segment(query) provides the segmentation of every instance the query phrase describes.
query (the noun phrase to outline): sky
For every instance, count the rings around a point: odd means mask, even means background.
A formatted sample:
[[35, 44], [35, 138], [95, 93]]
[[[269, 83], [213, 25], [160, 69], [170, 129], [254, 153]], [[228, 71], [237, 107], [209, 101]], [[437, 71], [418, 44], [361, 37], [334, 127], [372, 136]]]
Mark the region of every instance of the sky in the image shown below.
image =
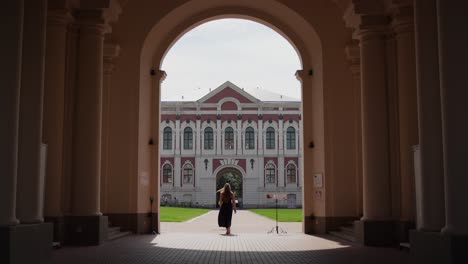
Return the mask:
[[168, 75], [162, 84], [161, 97], [162, 101], [196, 101], [228, 80], [246, 91], [255, 89], [265, 90], [301, 100], [300, 83], [295, 76], [295, 72], [301, 68], [299, 56], [291, 44], [283, 37], [275, 31], [266, 26], [252, 21], [240, 19], [219, 19], [202, 24], [183, 35], [170, 49], [164, 58], [161, 68]]

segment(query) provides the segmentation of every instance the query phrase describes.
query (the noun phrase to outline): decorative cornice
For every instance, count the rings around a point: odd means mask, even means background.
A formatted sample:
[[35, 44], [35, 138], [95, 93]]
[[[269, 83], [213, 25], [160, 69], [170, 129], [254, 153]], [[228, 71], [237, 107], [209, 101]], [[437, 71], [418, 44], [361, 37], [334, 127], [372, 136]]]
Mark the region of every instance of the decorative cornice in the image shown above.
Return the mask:
[[384, 32], [387, 28], [390, 20], [388, 16], [385, 12], [385, 6], [382, 1], [372, 0], [352, 0], [345, 12], [343, 18], [347, 27], [353, 29], [353, 39], [360, 39], [362, 35], [371, 32], [379, 33]]

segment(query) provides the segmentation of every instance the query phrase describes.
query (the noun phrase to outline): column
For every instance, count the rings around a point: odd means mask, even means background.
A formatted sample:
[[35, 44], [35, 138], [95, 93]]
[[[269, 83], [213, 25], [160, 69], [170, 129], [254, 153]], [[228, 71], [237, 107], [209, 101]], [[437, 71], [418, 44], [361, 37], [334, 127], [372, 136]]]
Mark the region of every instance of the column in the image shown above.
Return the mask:
[[466, 3], [457, 1], [445, 1], [437, 0], [439, 57], [440, 61], [439, 65], [441, 92], [442, 124], [445, 190], [445, 222], [444, 233], [455, 236], [460, 236], [460, 240], [453, 241], [454, 253], [461, 258], [459, 264], [468, 261], [467, 253], [462, 253], [463, 247], [468, 241], [468, 211], [465, 206], [468, 199], [468, 168], [467, 164], [468, 150], [468, 106], [467, 102], [468, 94], [468, 82], [465, 65], [468, 60], [468, 36], [462, 25], [468, 25], [468, 18], [466, 14]]
[[[312, 121], [314, 116], [314, 110], [313, 103], [307, 104], [307, 105], [303, 103], [301, 107], [301, 116], [303, 132], [301, 136], [302, 152], [301, 156], [304, 157], [304, 163], [300, 164], [299, 170], [302, 177], [302, 194], [303, 218], [303, 229], [304, 233], [309, 234], [320, 232], [316, 227], [316, 222], [313, 216], [324, 215], [318, 207], [322, 207], [323, 203], [323, 200], [316, 199], [314, 196], [315, 189], [313, 183], [313, 174], [316, 172], [321, 172], [323, 168], [316, 168], [317, 163], [313, 164], [314, 160], [314, 155], [323, 155], [321, 150], [316, 147], [312, 148], [308, 147], [310, 143], [312, 143], [314, 139], [319, 140], [321, 135], [315, 135]], [[302, 102], [314, 102], [313, 76], [311, 71], [312, 67], [309, 65], [304, 65], [304, 70], [298, 70], [296, 73], [296, 78], [302, 83]]]
[[263, 156], [264, 151], [263, 150], [263, 118], [261, 113], [259, 113], [258, 118], [258, 122], [257, 139], [257, 151], [258, 155]]
[[284, 157], [283, 155], [279, 155], [278, 158], [278, 175], [277, 186], [280, 187], [284, 187], [286, 186], [285, 177], [285, 166]]
[[354, 116], [355, 150], [354, 159], [355, 163], [356, 185], [356, 192], [358, 197], [356, 207], [356, 215], [362, 215], [363, 209], [363, 204], [362, 189], [363, 185], [362, 172], [362, 137], [361, 106], [361, 81], [360, 48], [358, 43], [353, 43], [346, 46], [346, 53], [349, 64], [349, 68], [351, 72], [353, 80], [352, 88], [353, 86]]
[[24, 15], [22, 66], [19, 129], [18, 153], [17, 214], [18, 218], [22, 224], [43, 223], [44, 182], [44, 174], [45, 164], [41, 164], [45, 154], [42, 150], [42, 124], [45, 58], [46, 22], [47, 4], [46, 0], [28, 2], [25, 6]]
[[175, 127], [175, 132], [174, 130], [175, 136], [175, 146], [174, 153], [177, 157], [177, 155], [180, 155], [181, 151], [181, 133], [180, 117], [178, 118], [176, 118]]
[[415, 42], [413, 10], [412, 6], [405, 6], [396, 9], [393, 19], [393, 28], [395, 33], [397, 74], [398, 100], [399, 140], [399, 161], [401, 185], [401, 205], [400, 220], [403, 230], [407, 230], [412, 226], [415, 221], [414, 168], [412, 146], [418, 145], [418, 125], [416, 89]]
[[242, 144], [243, 146], [242, 137], [243, 132], [242, 123], [242, 116], [239, 114], [237, 117], [237, 149], [236, 151], [238, 155], [242, 155], [243, 151]]
[[217, 115], [216, 128], [216, 144], [215, 148], [216, 152], [214, 152], [218, 155], [221, 155], [222, 153], [222, 145], [221, 136], [222, 132], [221, 121], [221, 113], [218, 113]]
[[[278, 124], [279, 122], [278, 131], [278, 151], [279, 155], [284, 155], [284, 126], [283, 117], [281, 113], [279, 116]], [[282, 109], [279, 110], [282, 111]]]
[[24, 4], [22, 0], [18, 1], [11, 1], [2, 7], [0, 14], [3, 20], [0, 26], [2, 34], [9, 37], [3, 38], [1, 43], [2, 59], [0, 63], [0, 104], [1, 108], [0, 115], [3, 124], [0, 131], [0, 154], [0, 168], [2, 172], [0, 179], [0, 227], [18, 224], [16, 216], [16, 198], [18, 139], [19, 98], [20, 94], [21, 73], [22, 43]]
[[46, 45], [46, 58], [44, 96], [44, 101], [43, 142], [48, 145], [47, 152], [44, 215], [47, 217], [58, 217], [63, 215], [63, 201], [62, 192], [63, 180], [64, 118], [65, 104], [64, 99], [65, 89], [65, 85], [67, 46], [67, 28], [72, 19], [70, 13], [66, 10], [53, 10], [48, 12], [47, 22]]
[[393, 244], [393, 223], [389, 220], [391, 216], [390, 180], [389, 169], [389, 136], [386, 79], [386, 70], [385, 29], [386, 17], [378, 18], [382, 20], [382, 26], [360, 26], [367, 29], [359, 31], [360, 37], [361, 71], [362, 119], [363, 161], [363, 219], [357, 222], [355, 227], [358, 240], [366, 245], [388, 245]]
[[417, 225], [419, 230], [432, 231], [440, 231], [445, 223], [444, 188], [443, 173], [442, 124], [440, 104], [440, 92], [437, 24], [437, 19], [436, 0], [415, 0], [415, 13], [416, 57], [417, 61], [416, 68], [418, 100], [419, 141], [421, 157], [421, 181], [420, 186], [421, 193], [416, 193], [419, 199], [420, 203], [417, 204], [420, 215]]
[[[160, 155], [161, 145], [160, 143], [155, 145], [152, 149], [152, 173], [151, 173], [153, 181], [152, 182], [152, 188], [150, 188], [152, 194], [153, 194], [155, 209], [156, 212], [153, 212], [153, 216], [156, 220], [153, 222], [153, 226], [156, 232], [160, 233], [160, 220], [159, 207], [161, 195], [161, 172], [160, 168], [161, 168], [159, 153]], [[152, 80], [152, 88], [153, 86], [152, 95], [152, 137], [154, 141], [159, 140], [160, 136], [159, 134], [160, 118], [160, 97], [161, 85], [167, 76], [166, 72], [160, 70], [156, 70], [154, 74], [154, 78]]]
[[103, 70], [103, 74], [102, 115], [102, 129], [101, 142], [102, 146], [101, 163], [101, 192], [100, 196], [101, 202], [101, 208], [102, 212], [107, 213], [107, 200], [108, 178], [108, 154], [109, 148], [108, 144], [110, 132], [109, 129], [110, 102], [110, 98], [112, 90], [112, 76], [115, 66], [114, 60], [119, 56], [120, 50], [120, 46], [114, 43], [105, 43], [104, 46]]
[[74, 215], [83, 216], [98, 216], [103, 214], [100, 211], [100, 169], [101, 147], [102, 94], [103, 80], [103, 46], [105, 27], [100, 24], [80, 24], [80, 31], [78, 69], [78, 85], [75, 96], [75, 120], [74, 124], [73, 157], [74, 177], [73, 184], [73, 197], [72, 206]]
[[196, 124], [196, 128], [194, 132], [195, 134], [195, 142], [194, 146], [195, 150], [195, 156], [198, 157], [201, 153], [201, 123], [200, 116], [197, 116]]

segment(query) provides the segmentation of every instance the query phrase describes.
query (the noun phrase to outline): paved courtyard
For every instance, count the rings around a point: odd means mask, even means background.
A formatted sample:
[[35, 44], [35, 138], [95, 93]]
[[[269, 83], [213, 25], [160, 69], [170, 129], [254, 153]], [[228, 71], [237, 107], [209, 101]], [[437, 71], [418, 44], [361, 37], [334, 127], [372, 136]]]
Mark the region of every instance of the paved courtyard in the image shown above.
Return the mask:
[[330, 237], [319, 237], [301, 234], [301, 223], [279, 223], [280, 227], [287, 232], [282, 234], [268, 233], [275, 225], [274, 221], [247, 211], [239, 211], [233, 216], [232, 235], [224, 235], [225, 229], [217, 227], [217, 211], [210, 211], [209, 213], [183, 223], [161, 223], [162, 235], [135, 235], [113, 241], [107, 242], [100, 246], [90, 247], [64, 248], [53, 251], [53, 263], [182, 263], [266, 263], [270, 264], [281, 263], [312, 263], [320, 264], [349, 263], [370, 264], [411, 263], [409, 254], [395, 249], [363, 247], [356, 244], [336, 240]]

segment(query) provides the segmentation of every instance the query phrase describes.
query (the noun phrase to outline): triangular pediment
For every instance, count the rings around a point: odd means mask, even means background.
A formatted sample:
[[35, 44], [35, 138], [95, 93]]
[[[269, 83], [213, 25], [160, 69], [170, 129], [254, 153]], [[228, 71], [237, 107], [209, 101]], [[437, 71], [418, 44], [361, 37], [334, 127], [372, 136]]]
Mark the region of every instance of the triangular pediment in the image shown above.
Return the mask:
[[259, 102], [259, 100], [232, 83], [227, 81], [197, 101], [200, 103], [217, 103], [224, 98], [231, 97], [237, 99], [241, 103], [255, 103]]

